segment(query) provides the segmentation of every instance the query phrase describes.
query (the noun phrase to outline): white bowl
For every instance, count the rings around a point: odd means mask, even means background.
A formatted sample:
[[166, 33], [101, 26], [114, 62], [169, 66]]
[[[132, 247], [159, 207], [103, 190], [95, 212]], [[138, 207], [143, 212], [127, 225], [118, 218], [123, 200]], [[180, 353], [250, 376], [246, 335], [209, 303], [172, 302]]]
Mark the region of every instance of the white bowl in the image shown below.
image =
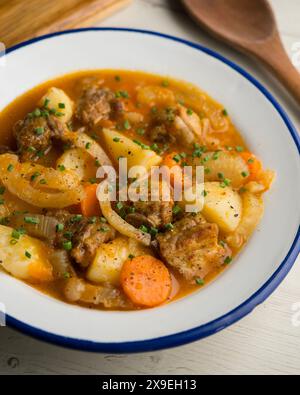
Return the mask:
[[26, 42], [8, 50], [6, 58], [6, 65], [0, 68], [0, 79], [1, 85], [0, 110], [17, 96], [46, 80], [75, 70], [108, 68], [142, 70], [162, 74], [189, 81], [199, 86], [224, 105], [252, 149], [263, 161], [266, 167], [276, 170], [278, 177], [271, 191], [265, 195], [266, 211], [262, 222], [252, 239], [230, 268], [215, 281], [204, 289], [163, 307], [133, 312], [110, 312], [90, 310], [63, 303], [39, 292], [33, 288], [1, 272], [0, 302], [6, 306], [8, 324], [36, 337], [66, 346], [87, 350], [110, 352], [132, 352], [154, 350], [182, 344], [210, 335], [232, 324], [250, 312], [273, 292], [290, 270], [300, 250], [300, 184], [299, 137], [288, 117], [270, 93], [257, 81], [237, 65], [208, 49], [176, 38], [150, 32], [122, 29], [100, 29], [92, 28], [53, 34]]

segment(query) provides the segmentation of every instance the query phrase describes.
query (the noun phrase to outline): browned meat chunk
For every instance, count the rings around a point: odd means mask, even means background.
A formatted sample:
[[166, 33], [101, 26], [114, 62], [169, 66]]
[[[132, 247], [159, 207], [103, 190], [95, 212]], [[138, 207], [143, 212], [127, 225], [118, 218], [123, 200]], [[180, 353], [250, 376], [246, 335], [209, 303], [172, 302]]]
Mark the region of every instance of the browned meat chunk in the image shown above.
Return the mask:
[[88, 267], [92, 261], [94, 257], [99, 246], [104, 243], [108, 242], [114, 239], [116, 234], [115, 230], [111, 226], [107, 224], [103, 224], [98, 218], [95, 223], [91, 224], [87, 224], [81, 231], [76, 233], [76, 235], [73, 240], [74, 244], [74, 248], [72, 249], [71, 256], [83, 267]]
[[172, 222], [172, 217], [173, 215], [172, 210], [174, 205], [174, 201], [166, 202], [159, 200], [161, 201], [145, 201], [147, 202], [141, 201], [135, 202], [134, 205], [136, 212], [144, 215], [152, 226], [156, 228], [160, 228]]
[[88, 267], [91, 263], [99, 246], [114, 239], [116, 232], [111, 226], [102, 219], [97, 217], [93, 218], [88, 218], [81, 215], [73, 215], [63, 210], [60, 210], [55, 212], [48, 212], [47, 216], [54, 216], [63, 227], [57, 234], [55, 245], [59, 248], [66, 246], [70, 253], [70, 256], [83, 268]]
[[108, 119], [110, 114], [112, 110], [111, 103], [115, 98], [114, 93], [110, 89], [102, 88], [96, 85], [94, 85], [84, 90], [82, 95], [78, 101], [76, 115], [79, 120], [84, 124], [88, 126], [92, 127], [96, 125], [102, 120]]
[[52, 147], [52, 138], [59, 138], [64, 133], [64, 126], [57, 118], [51, 115], [45, 116], [46, 117], [41, 116], [38, 109], [36, 115], [30, 114], [23, 120], [17, 122], [14, 128], [14, 133], [17, 143], [18, 153], [22, 162], [31, 161], [35, 161], [41, 156], [49, 152]]
[[[136, 202], [128, 202], [119, 210], [119, 214], [129, 223], [138, 228], [143, 225], [147, 227], [151, 227], [159, 229], [172, 222], [174, 202], [172, 196], [173, 190], [169, 191], [169, 196], [164, 196], [163, 193], [167, 193], [168, 189], [163, 190], [163, 184], [160, 180], [157, 190], [154, 189], [155, 185], [149, 186], [148, 199], [146, 200], [140, 200]], [[157, 196], [151, 198], [151, 188]], [[118, 212], [118, 207], [115, 208]], [[168, 188], [168, 185], [164, 186]], [[168, 202], [168, 198], [170, 198]]]
[[203, 279], [211, 272], [215, 269], [221, 266], [226, 258], [231, 253], [218, 243], [218, 228], [216, 224], [206, 223], [201, 215], [194, 216], [188, 215], [174, 225], [174, 229], [163, 234], [157, 236], [161, 256], [169, 265], [175, 268], [189, 281], [194, 281], [197, 279]]
[[181, 105], [177, 105], [176, 107], [168, 107], [162, 110], [155, 112], [152, 116], [152, 122], [149, 136], [152, 141], [159, 143], [172, 143], [177, 142], [189, 148], [195, 143], [199, 143], [202, 142], [202, 127], [200, 119], [197, 114]]
[[166, 144], [175, 143], [176, 140], [175, 137], [170, 134], [166, 126], [164, 125], [158, 125], [151, 129], [149, 136], [151, 140], [152, 141], [156, 143]]

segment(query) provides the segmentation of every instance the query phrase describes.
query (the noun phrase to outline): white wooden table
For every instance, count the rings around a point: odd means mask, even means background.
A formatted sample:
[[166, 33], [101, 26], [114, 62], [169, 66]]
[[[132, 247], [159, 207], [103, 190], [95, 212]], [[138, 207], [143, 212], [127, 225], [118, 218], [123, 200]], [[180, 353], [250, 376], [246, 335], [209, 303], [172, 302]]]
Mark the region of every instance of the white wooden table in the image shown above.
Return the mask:
[[[300, 325], [296, 327], [297, 319], [293, 326], [293, 305], [300, 302], [300, 258], [286, 280], [272, 296], [249, 316], [230, 328], [210, 338], [179, 348], [159, 352], [126, 356], [85, 353], [64, 349], [40, 342], [7, 328], [0, 328], [0, 373], [17, 374], [168, 374], [300, 374]], [[239, 63], [267, 85], [286, 109], [297, 126], [300, 127], [300, 115], [299, 110], [282, 89], [268, 74], [253, 62], [208, 37], [184, 15], [177, 0], [136, 0], [132, 6], [100, 24], [106, 26], [116, 26], [142, 28], [160, 31], [196, 41], [215, 49]], [[288, 52], [292, 55], [292, 45], [300, 40], [300, 26], [299, 22], [300, 8], [300, 0], [271, 0], [277, 16], [281, 33]]]

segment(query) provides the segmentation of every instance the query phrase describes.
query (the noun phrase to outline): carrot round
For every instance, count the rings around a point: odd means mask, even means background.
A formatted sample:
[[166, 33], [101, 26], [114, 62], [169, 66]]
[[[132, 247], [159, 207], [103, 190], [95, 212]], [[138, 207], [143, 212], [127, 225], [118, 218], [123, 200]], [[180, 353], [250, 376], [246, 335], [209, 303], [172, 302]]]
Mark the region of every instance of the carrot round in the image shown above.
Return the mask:
[[247, 164], [249, 168], [250, 174], [249, 181], [257, 180], [259, 177], [262, 170], [262, 163], [257, 159], [255, 155], [249, 152], [243, 152], [240, 154]]
[[91, 184], [85, 187], [85, 198], [82, 200], [81, 205], [81, 211], [83, 215], [88, 217], [101, 215], [101, 212], [99, 202], [96, 195], [98, 184]]
[[172, 285], [170, 273], [164, 264], [159, 260], [151, 256], [140, 256], [126, 261], [123, 266], [121, 273], [121, 284], [125, 293], [136, 305], [150, 307], [158, 306], [167, 300], [171, 292]]
[[170, 154], [169, 154], [163, 159], [162, 166], [166, 166], [169, 170], [171, 185], [172, 183], [173, 187], [176, 182], [180, 183], [180, 187], [182, 184], [182, 180], [183, 176], [182, 173], [182, 169], [180, 165], [181, 164], [181, 160], [177, 159], [179, 157], [178, 153], [174, 152]]

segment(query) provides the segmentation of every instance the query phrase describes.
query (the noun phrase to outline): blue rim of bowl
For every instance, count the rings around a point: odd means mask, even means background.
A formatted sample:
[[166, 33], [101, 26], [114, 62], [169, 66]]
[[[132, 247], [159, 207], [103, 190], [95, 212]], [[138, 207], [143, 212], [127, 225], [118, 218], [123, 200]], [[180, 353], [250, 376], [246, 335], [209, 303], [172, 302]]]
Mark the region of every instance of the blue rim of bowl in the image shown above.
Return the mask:
[[[286, 257], [277, 270], [263, 286], [245, 302], [233, 310], [221, 317], [204, 325], [179, 333], [148, 340], [114, 343], [101, 343], [66, 337], [53, 334], [31, 326], [12, 317], [7, 314], [7, 324], [12, 327], [24, 333], [47, 342], [66, 347], [86, 351], [113, 353], [129, 353], [144, 352], [164, 349], [178, 346], [202, 339], [218, 332], [232, 325], [247, 315], [272, 294], [288, 274], [300, 252], [300, 225], [295, 239]], [[102, 28], [92, 27], [62, 31], [42, 36], [29, 40], [7, 49], [6, 55], [28, 45], [57, 36], [92, 31], [110, 31], [127, 32], [150, 35], [184, 44], [215, 58], [229, 66], [249, 81], [269, 100], [280, 115], [288, 129], [300, 154], [300, 138], [296, 130], [288, 116], [281, 106], [273, 96], [261, 83], [242, 68], [235, 63], [214, 51], [201, 45], [173, 36], [153, 31], [124, 28]]]

